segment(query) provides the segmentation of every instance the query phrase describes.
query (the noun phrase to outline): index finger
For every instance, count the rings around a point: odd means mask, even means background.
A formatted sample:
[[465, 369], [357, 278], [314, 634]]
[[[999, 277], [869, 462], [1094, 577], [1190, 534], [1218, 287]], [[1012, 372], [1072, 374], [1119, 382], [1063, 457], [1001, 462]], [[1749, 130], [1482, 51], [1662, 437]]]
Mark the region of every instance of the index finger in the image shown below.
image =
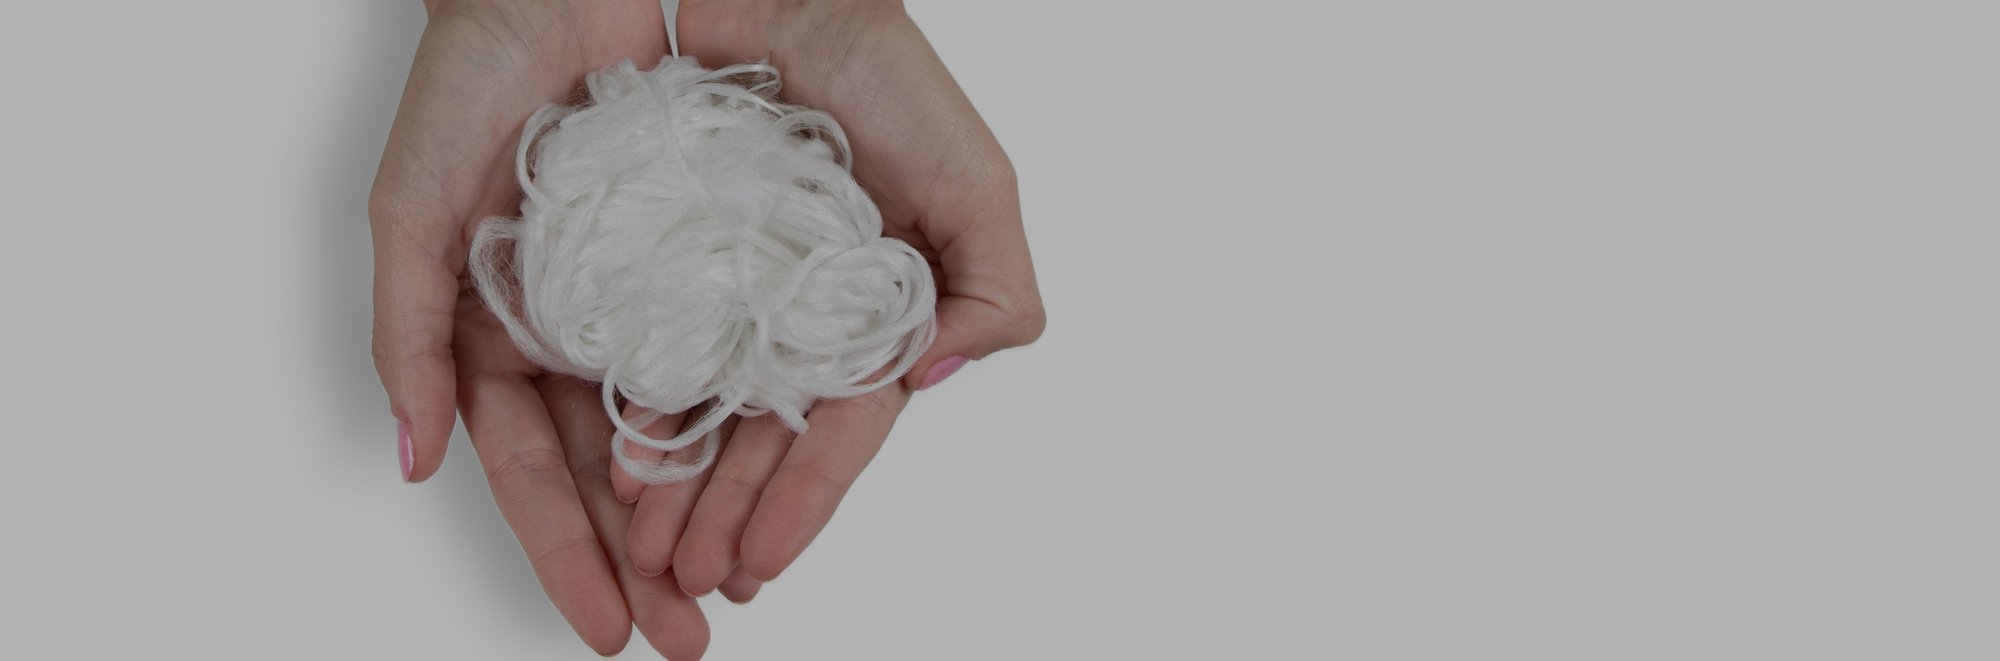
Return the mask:
[[497, 505], [524, 549], [546, 594], [588, 646], [603, 656], [618, 653], [629, 640], [632, 620], [604, 551], [586, 513], [568, 463], [540, 393], [525, 375], [508, 373], [462, 374], [459, 386], [461, 408]]
[[769, 582], [790, 565], [830, 521], [842, 498], [881, 447], [912, 391], [899, 380], [863, 396], [819, 403], [807, 417], [809, 429], [798, 437], [767, 485], [743, 534], [740, 550], [743, 570], [756, 580]]

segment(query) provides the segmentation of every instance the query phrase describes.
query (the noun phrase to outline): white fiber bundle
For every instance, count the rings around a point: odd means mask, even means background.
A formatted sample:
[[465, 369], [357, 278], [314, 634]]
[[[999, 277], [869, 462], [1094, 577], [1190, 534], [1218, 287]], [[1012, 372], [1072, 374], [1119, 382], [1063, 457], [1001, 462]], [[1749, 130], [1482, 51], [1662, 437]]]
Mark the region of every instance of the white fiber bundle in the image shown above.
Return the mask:
[[[613, 455], [631, 475], [649, 483], [671, 482], [697, 475], [714, 459], [720, 426], [729, 414], [774, 414], [795, 432], [806, 429], [805, 413], [816, 400], [857, 396], [900, 378], [936, 337], [934, 284], [927, 260], [902, 241], [883, 237], [880, 212], [851, 175], [846, 138], [828, 114], [778, 102], [779, 74], [768, 64], [747, 64], [706, 71], [689, 58], [668, 57], [653, 71], [639, 71], [629, 60], [585, 78], [591, 102], [583, 107], [547, 106], [529, 118], [517, 155], [517, 176], [525, 195], [520, 218], [493, 218], [482, 223], [471, 248], [470, 271], [480, 292], [525, 356], [548, 369], [602, 383], [604, 409], [617, 426]], [[624, 420], [617, 395], [658, 413], [709, 407], [674, 438], [653, 439], [639, 431], [654, 419]], [[627, 452], [627, 441], [665, 452], [702, 442], [700, 458], [690, 463], [634, 459]]]

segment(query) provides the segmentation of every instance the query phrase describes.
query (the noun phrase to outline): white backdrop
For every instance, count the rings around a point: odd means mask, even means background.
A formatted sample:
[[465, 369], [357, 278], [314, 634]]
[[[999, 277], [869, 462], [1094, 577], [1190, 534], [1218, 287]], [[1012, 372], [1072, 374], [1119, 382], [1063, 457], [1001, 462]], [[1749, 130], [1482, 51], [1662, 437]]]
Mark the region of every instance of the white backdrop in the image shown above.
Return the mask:
[[[1579, 2], [1234, 3], [911, 0], [913, 13], [1015, 159], [1051, 323], [1042, 343], [977, 364], [918, 399], [815, 547], [746, 608], [710, 598], [712, 658], [1972, 659], [2000, 656], [1995, 484], [2000, 318], [1996, 311], [1996, 13], [1983, 3], [1691, 2], [1636, 8]], [[416, 0], [12, 3], [0, 11], [6, 229], [0, 244], [8, 447], [0, 466], [0, 655], [9, 658], [593, 658], [547, 603], [487, 493], [464, 438], [430, 484], [399, 483], [391, 422], [368, 361], [369, 260], [364, 200], [424, 18]]]

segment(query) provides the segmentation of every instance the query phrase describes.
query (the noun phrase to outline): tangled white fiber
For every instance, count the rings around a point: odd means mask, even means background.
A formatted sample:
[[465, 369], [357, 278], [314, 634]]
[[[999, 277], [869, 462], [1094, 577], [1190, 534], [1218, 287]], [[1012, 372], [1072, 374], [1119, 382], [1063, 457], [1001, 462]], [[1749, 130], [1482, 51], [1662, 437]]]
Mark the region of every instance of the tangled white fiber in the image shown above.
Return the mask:
[[[650, 484], [683, 480], [701, 473], [715, 458], [722, 423], [730, 415], [774, 415], [795, 432], [806, 430], [806, 412], [816, 400], [860, 395], [904, 376], [936, 336], [934, 283], [927, 261], [908, 244], [883, 236], [880, 212], [851, 174], [847, 140], [831, 115], [778, 101], [779, 73], [766, 63], [703, 69], [691, 58], [667, 57], [652, 71], [639, 71], [629, 60], [586, 77], [588, 105], [543, 107], [526, 122], [517, 156], [517, 176], [524, 195], [520, 218], [488, 218], [473, 240], [469, 267], [476, 287], [524, 355], [549, 370], [602, 383], [603, 408], [616, 427], [612, 453], [629, 474]], [[664, 414], [691, 410], [706, 407], [672, 438], [652, 439], [640, 431]], [[688, 462], [631, 457], [628, 442], [665, 453], [701, 442], [699, 458]], [[619, 412], [619, 396], [653, 413], [628, 421]]]

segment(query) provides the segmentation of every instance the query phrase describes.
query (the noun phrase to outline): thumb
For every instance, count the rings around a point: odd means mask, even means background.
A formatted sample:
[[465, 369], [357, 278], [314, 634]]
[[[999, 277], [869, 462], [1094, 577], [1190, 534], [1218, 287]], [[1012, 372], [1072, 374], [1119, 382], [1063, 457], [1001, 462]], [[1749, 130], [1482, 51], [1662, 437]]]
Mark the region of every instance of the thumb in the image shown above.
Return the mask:
[[402, 207], [380, 201], [379, 194], [371, 200], [371, 220], [375, 257], [373, 351], [375, 364], [397, 424], [397, 454], [404, 481], [420, 482], [437, 472], [455, 424], [455, 369], [451, 347], [459, 282], [449, 256], [454, 242], [448, 217], [412, 216]]
[[940, 297], [938, 311], [939, 332], [934, 342], [904, 378], [905, 385], [914, 390], [930, 389], [972, 361], [1004, 349], [1027, 345], [1039, 338], [1047, 323], [1018, 210], [1018, 203], [1011, 199], [999, 206], [1001, 213], [970, 224], [951, 236], [939, 254]]

